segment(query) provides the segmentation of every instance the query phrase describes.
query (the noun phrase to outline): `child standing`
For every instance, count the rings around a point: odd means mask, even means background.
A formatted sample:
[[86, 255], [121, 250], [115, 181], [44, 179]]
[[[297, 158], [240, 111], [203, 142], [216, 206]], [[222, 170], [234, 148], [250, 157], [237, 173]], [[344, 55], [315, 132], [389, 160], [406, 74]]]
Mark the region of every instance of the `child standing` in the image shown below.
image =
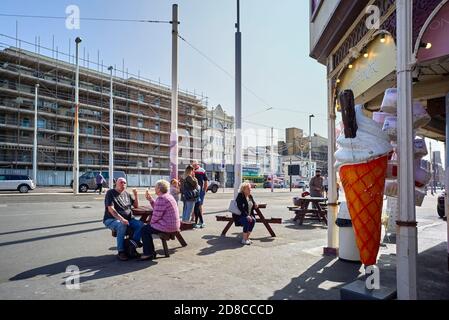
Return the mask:
[[170, 194], [173, 196], [177, 203], [178, 205], [179, 200], [180, 188], [179, 181], [176, 179], [172, 179], [170, 183]]

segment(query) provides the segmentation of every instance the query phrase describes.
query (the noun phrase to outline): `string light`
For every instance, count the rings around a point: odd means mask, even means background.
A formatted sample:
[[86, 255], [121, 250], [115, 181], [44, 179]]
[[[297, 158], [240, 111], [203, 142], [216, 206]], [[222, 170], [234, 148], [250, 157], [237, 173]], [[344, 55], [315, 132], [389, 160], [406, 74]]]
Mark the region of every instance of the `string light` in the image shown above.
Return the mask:
[[382, 34], [380, 40], [381, 43], [385, 43], [386, 40], [385, 35], [386, 34]]
[[363, 56], [365, 57], [363, 58], [368, 58], [369, 56], [369, 54], [367, 50], [365, 50]]

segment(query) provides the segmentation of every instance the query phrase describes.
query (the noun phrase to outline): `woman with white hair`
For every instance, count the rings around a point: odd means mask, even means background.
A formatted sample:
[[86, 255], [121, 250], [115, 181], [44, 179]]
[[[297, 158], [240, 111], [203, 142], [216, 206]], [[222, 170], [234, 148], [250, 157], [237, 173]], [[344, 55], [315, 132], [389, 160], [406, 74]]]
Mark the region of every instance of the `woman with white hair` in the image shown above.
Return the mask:
[[176, 232], [180, 230], [180, 225], [179, 212], [176, 200], [173, 197], [169, 192], [170, 184], [164, 180], [160, 180], [156, 182], [155, 188], [155, 192], [158, 197], [155, 201], [148, 191], [146, 194], [146, 198], [150, 203], [153, 209], [153, 211], [150, 222], [142, 228], [143, 254], [140, 260], [150, 260], [156, 258], [156, 254], [153, 241], [152, 234]]
[[243, 231], [242, 244], [246, 245], [250, 245], [252, 242], [249, 237], [255, 225], [256, 219], [255, 214], [255, 210], [257, 206], [251, 194], [251, 183], [246, 182], [241, 185], [240, 190], [236, 199], [236, 203], [238, 208], [241, 213], [240, 218], [240, 222], [243, 227]]

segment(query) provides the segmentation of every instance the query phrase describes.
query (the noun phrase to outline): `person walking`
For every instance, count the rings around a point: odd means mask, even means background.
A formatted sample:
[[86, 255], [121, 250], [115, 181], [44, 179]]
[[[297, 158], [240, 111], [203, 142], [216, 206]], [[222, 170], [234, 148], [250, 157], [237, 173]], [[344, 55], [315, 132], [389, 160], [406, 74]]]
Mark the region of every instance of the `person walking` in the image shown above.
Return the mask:
[[[323, 184], [323, 178], [321, 175], [321, 170], [317, 169], [316, 172], [315, 176], [311, 179], [309, 183], [310, 191], [310, 196], [313, 197], [318, 197], [322, 198], [323, 196], [324, 185]], [[313, 205], [312, 203], [314, 209], [318, 208], [314, 202]]]
[[316, 173], [314, 177], [313, 176], [309, 183], [311, 197], [323, 197], [324, 183], [323, 177], [321, 175], [321, 170], [317, 169], [316, 172]]
[[102, 192], [103, 183], [106, 182], [106, 181], [101, 173], [102, 172], [99, 172], [96, 177], [96, 182], [97, 188], [96, 186], [95, 193], [98, 189], [99, 191], [100, 196]]

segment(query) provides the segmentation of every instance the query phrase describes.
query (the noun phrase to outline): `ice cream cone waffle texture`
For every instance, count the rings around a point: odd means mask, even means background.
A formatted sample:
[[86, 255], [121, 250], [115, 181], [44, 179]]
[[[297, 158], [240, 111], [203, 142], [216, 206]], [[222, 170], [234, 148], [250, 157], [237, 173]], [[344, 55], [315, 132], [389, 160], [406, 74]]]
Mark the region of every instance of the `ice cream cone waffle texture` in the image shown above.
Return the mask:
[[363, 163], [354, 163], [340, 166], [340, 177], [344, 190], [349, 212], [351, 216], [353, 228], [355, 233], [357, 246], [359, 250], [362, 263], [366, 266], [375, 264], [376, 262], [381, 236], [381, 218], [383, 202], [383, 198], [387, 168], [388, 155], [385, 155]]

